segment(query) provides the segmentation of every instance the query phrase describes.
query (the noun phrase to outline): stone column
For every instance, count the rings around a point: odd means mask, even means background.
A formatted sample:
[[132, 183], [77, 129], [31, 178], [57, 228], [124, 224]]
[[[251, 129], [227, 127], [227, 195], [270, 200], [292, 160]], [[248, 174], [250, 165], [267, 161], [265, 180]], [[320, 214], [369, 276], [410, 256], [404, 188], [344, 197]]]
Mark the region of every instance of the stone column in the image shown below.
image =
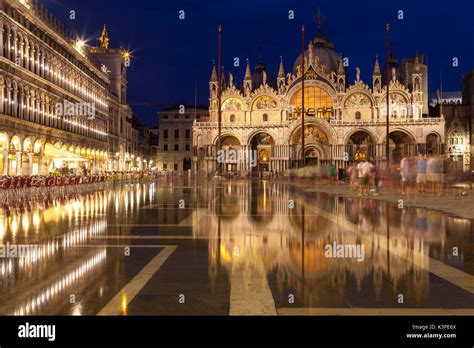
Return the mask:
[[27, 175], [33, 175], [33, 162], [34, 154], [30, 152], [30, 153], [27, 154], [28, 158], [28, 162]]
[[16, 175], [22, 175], [22, 155], [21, 151], [16, 151]]
[[11, 30], [8, 30], [6, 37], [7, 37], [6, 50], [7, 53], [6, 56], [9, 59], [11, 59]]
[[3, 152], [3, 175], [8, 175], [9, 163], [9, 153], [8, 149], [4, 149]]
[[0, 56], [4, 56], [5, 54], [4, 50], [3, 33], [4, 33], [3, 20], [0, 20]]
[[24, 50], [24, 59], [23, 64], [26, 69], [29, 70], [30, 64], [30, 45], [25, 43]]
[[[43, 167], [43, 155], [38, 153], [39, 154], [36, 154], [38, 160], [37, 171], [36, 175], [42, 175]], [[32, 167], [32, 173], [33, 171], [33, 165]], [[35, 155], [34, 153], [33, 157], [33, 159]]]
[[41, 77], [45, 78], [45, 58], [44, 53], [41, 57], [41, 62], [40, 60], [39, 68], [41, 73]]
[[[27, 58], [29, 62], [29, 70], [31, 70], [34, 74], [35, 70], [35, 49], [33, 44], [29, 47], [31, 47], [30, 54], [28, 58]], [[32, 58], [34, 59], [31, 59]]]
[[5, 87], [6, 89], [4, 82], [3, 77], [1, 81], [0, 79], [0, 114], [4, 114], [5, 112], [4, 105], [5, 107], [5, 101], [4, 103], [5, 95]]

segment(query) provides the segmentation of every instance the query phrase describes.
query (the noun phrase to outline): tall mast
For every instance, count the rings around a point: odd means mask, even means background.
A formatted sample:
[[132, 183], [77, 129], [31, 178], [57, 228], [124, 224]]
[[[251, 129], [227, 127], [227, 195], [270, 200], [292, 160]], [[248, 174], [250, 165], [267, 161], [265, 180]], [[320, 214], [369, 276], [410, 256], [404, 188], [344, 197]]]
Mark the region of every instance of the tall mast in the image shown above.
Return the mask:
[[390, 128], [389, 124], [390, 118], [389, 120], [390, 115], [389, 110], [389, 89], [390, 79], [389, 52], [390, 48], [389, 47], [389, 34], [390, 24], [386, 24], [386, 94], [386, 107], [387, 111], [386, 118], [386, 153], [387, 169], [390, 170], [390, 149], [389, 142]]
[[305, 72], [304, 68], [305, 64], [304, 47], [304, 25], [302, 25], [301, 30], [302, 37], [301, 54], [302, 59], [301, 60], [302, 82], [302, 105], [301, 128], [302, 136], [301, 134], [302, 140], [302, 166], [306, 165], [305, 164], [305, 121], [305, 117], [304, 92]]
[[[222, 80], [221, 57], [221, 35], [222, 29], [219, 23], [218, 30], [218, 83], [217, 87], [218, 103], [218, 130], [217, 147], [217, 151], [216, 155], [217, 157], [219, 152], [221, 148], [221, 119], [222, 115], [221, 106], [221, 86]], [[217, 167], [218, 175], [221, 175], [222, 167], [222, 163], [217, 163]]]

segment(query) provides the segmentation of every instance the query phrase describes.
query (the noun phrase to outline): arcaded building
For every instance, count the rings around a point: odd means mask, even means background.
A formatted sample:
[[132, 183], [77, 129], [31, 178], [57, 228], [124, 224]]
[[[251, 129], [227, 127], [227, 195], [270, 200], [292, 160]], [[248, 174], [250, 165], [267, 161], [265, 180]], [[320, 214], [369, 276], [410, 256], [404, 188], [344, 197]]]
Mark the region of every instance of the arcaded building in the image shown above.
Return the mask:
[[[356, 79], [349, 82], [348, 71], [343, 60], [326, 37], [318, 36], [310, 41], [304, 56], [304, 72], [301, 68], [301, 53], [297, 58], [289, 72], [285, 72], [283, 59], [275, 79], [267, 70], [263, 62], [259, 61], [252, 74], [248, 61], [243, 82], [238, 84], [231, 75], [222, 79], [222, 97], [221, 149], [254, 150], [258, 157], [258, 166], [251, 166], [249, 162], [241, 161], [224, 163], [223, 170], [245, 172], [267, 170], [281, 172], [295, 167], [304, 160], [307, 165], [319, 165], [331, 162], [341, 169], [354, 160], [370, 158], [380, 163], [386, 162], [386, 82], [375, 53], [375, 59], [371, 82], [362, 81], [359, 68], [355, 68]], [[444, 152], [445, 134], [445, 121], [440, 115], [428, 116], [428, 68], [421, 53], [403, 60], [399, 66], [392, 66], [389, 84], [390, 136], [390, 161], [395, 164], [405, 154], [415, 154], [419, 151], [437, 153]], [[209, 119], [195, 122], [193, 128], [194, 170], [202, 174], [210, 174], [217, 170], [218, 120], [218, 77], [214, 66], [209, 84], [210, 92]], [[305, 145], [302, 149], [302, 88], [303, 72], [304, 80]]]
[[113, 170], [127, 170], [127, 157], [131, 150], [131, 110], [126, 101], [126, 81], [123, 52], [119, 50], [108, 49], [109, 40], [105, 27], [100, 38], [100, 45], [93, 50], [71, 32], [52, 15], [45, 6], [37, 1], [23, 0], [3, 0], [0, 4], [0, 175], [20, 175], [47, 174], [63, 167], [76, 171], [86, 168], [91, 173]]

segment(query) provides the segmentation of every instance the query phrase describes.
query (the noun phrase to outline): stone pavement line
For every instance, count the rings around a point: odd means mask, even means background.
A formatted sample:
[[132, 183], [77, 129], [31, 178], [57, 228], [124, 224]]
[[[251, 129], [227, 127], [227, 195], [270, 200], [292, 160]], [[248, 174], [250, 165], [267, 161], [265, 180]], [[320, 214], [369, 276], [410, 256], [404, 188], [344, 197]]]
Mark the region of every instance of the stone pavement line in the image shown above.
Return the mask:
[[[474, 295], [474, 276], [468, 274], [423, 254], [413, 250], [413, 255], [418, 256], [411, 259], [407, 258], [405, 254], [395, 249], [391, 249], [390, 253], [406, 260], [449, 282]], [[312, 205], [306, 204], [305, 206], [322, 216], [344, 228], [345, 229], [350, 230], [356, 233], [364, 239], [369, 239], [360, 233], [361, 230], [359, 226], [345, 219], [340, 218], [334, 214], [328, 213], [317, 208]], [[387, 250], [387, 238], [383, 235], [378, 235], [380, 242], [380, 248]], [[300, 204], [305, 204], [298, 198], [294, 200]]]
[[101, 309], [97, 315], [103, 316], [106, 315], [120, 315], [122, 312], [123, 299], [125, 294], [127, 306], [135, 297], [151, 278], [155, 274], [177, 247], [176, 245], [171, 245], [166, 247], [157, 254], [134, 278], [106, 305]]
[[379, 316], [381, 315], [392, 316], [457, 316], [455, 315], [464, 316], [474, 316], [474, 308], [464, 309], [425, 308], [350, 308], [282, 308], [278, 309], [278, 315], [291, 316], [309, 315], [312, 316], [316, 315], [327, 316]]
[[264, 316], [277, 315], [275, 303], [270, 289], [268, 283], [262, 260], [260, 265], [244, 265], [235, 260], [232, 262], [232, 271], [230, 281], [231, 290], [230, 295], [230, 304], [229, 315], [257, 315]]

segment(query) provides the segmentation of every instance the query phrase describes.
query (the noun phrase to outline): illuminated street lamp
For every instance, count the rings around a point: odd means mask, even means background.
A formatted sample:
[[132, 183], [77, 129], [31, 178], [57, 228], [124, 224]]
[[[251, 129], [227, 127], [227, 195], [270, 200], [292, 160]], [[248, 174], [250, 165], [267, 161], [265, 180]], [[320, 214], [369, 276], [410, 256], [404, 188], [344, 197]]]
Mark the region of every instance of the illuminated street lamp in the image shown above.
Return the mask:
[[86, 43], [86, 41], [81, 39], [78, 39], [75, 43], [75, 48], [79, 53], [84, 54], [83, 49], [85, 47]]

